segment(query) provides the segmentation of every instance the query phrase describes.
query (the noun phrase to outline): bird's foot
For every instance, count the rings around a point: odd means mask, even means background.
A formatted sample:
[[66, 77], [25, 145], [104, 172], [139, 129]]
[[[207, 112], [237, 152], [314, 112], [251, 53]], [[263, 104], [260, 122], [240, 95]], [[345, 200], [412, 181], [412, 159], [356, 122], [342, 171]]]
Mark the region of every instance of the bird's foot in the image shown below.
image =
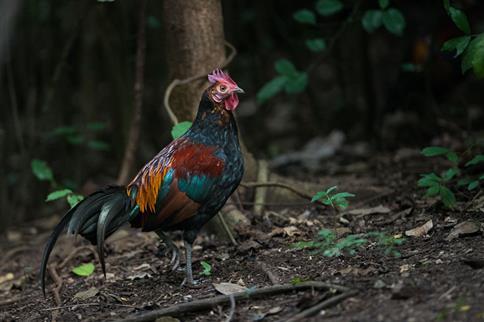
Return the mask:
[[179, 266], [180, 262], [180, 254], [178, 248], [172, 248], [172, 257], [170, 261], [170, 265], [172, 265], [171, 271], [175, 271]]
[[189, 288], [194, 289], [198, 289], [202, 288], [202, 287], [201, 283], [197, 280], [192, 280], [187, 282], [187, 278], [184, 278], [183, 282], [181, 283], [180, 288], [186, 287]]

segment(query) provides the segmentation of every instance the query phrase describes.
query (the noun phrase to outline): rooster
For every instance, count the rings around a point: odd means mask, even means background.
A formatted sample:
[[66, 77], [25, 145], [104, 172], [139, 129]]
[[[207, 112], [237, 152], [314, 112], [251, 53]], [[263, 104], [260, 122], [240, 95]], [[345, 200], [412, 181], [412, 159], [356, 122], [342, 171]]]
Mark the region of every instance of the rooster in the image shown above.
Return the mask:
[[45, 271], [50, 254], [59, 236], [67, 226], [67, 234], [80, 235], [96, 245], [104, 275], [106, 274], [103, 246], [105, 239], [125, 223], [129, 223], [145, 232], [152, 231], [156, 232], [172, 253], [171, 264], [175, 270], [179, 265], [179, 250], [164, 232], [179, 230], [183, 232], [186, 260], [186, 282], [190, 285], [194, 284], [192, 269], [192, 245], [201, 227], [219, 211], [239, 184], [243, 175], [243, 159], [239, 143], [237, 126], [233, 113], [239, 104], [238, 93], [245, 93], [227, 74], [217, 69], [207, 76], [210, 86], [203, 92], [196, 117], [190, 129], [183, 135], [166, 146], [150, 161], [145, 165], [127, 186], [110, 186], [91, 194], [65, 214], [48, 239], [43, 254], [40, 271], [42, 289], [45, 297]]

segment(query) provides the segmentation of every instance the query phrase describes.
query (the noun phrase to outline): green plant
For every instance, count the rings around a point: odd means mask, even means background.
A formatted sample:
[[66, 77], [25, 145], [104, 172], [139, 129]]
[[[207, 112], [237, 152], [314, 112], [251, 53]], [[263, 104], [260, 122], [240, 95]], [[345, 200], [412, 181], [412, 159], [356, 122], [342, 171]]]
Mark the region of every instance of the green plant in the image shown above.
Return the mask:
[[212, 273], [212, 267], [209, 263], [205, 261], [201, 261], [200, 263], [202, 267], [202, 272], [200, 272], [200, 274], [206, 276], [210, 276]]
[[172, 138], [175, 139], [181, 136], [186, 133], [191, 126], [192, 124], [192, 122], [188, 121], [185, 121], [178, 123], [173, 126], [171, 132]]
[[343, 192], [336, 193], [337, 186], [333, 186], [325, 190], [317, 192], [313, 197], [311, 201], [313, 202], [320, 201], [324, 204], [332, 207], [335, 209], [344, 209], [348, 207], [349, 203], [347, 199], [348, 198], [356, 196], [353, 193]]
[[450, 5], [450, 0], [444, 0], [443, 2], [445, 10], [458, 29], [462, 31], [464, 35], [447, 40], [442, 47], [442, 51], [455, 51], [454, 58], [463, 55], [461, 66], [462, 73], [464, 73], [470, 69], [472, 69], [475, 75], [480, 78], [484, 77], [484, 33], [478, 34], [471, 34], [471, 28], [466, 14], [461, 10]]
[[380, 9], [371, 9], [364, 12], [361, 22], [363, 27], [367, 32], [372, 33], [383, 25], [387, 31], [396, 35], [401, 36], [406, 26], [405, 18], [401, 12], [397, 8], [389, 7], [390, 1], [388, 0], [378, 0]]
[[46, 202], [57, 200], [63, 198], [65, 198], [71, 208], [73, 207], [84, 198], [82, 195], [74, 193], [71, 189], [59, 186], [54, 177], [53, 173], [51, 169], [45, 161], [37, 159], [33, 159], [31, 162], [31, 168], [34, 175], [38, 180], [43, 181], [48, 181], [54, 190], [48, 194], [46, 198]]
[[102, 131], [106, 128], [106, 124], [102, 122], [90, 122], [85, 127], [71, 126], [66, 126], [58, 127], [54, 129], [48, 133], [48, 137], [55, 137], [60, 138], [64, 140], [68, 143], [72, 145], [82, 145], [93, 150], [102, 151], [108, 151], [109, 147], [108, 143], [94, 138], [98, 133]]
[[95, 269], [95, 267], [93, 263], [85, 263], [73, 268], [72, 271], [75, 274], [82, 277], [86, 277], [91, 276]]
[[370, 232], [362, 234], [351, 234], [338, 240], [335, 233], [328, 229], [323, 229], [318, 232], [315, 240], [299, 242], [292, 244], [292, 247], [298, 249], [313, 249], [315, 253], [321, 253], [325, 256], [330, 257], [337, 257], [344, 254], [353, 255], [361, 248], [366, 245], [371, 241], [374, 241], [378, 247], [382, 248], [385, 255], [392, 255], [399, 258], [402, 255], [395, 248], [405, 242], [403, 238], [391, 236], [381, 232]]
[[[484, 174], [476, 176], [462, 176], [463, 169], [459, 167], [460, 158], [456, 152], [444, 147], [433, 146], [424, 148], [421, 152], [425, 157], [444, 157], [451, 162], [451, 167], [445, 170], [439, 175], [434, 172], [422, 174], [420, 179], [418, 181], [418, 186], [426, 189], [425, 197], [438, 197], [446, 207], [453, 208], [456, 203], [456, 198], [452, 188], [458, 187], [467, 186], [467, 190], [471, 191], [477, 188], [482, 180], [484, 180]], [[478, 153], [473, 159], [466, 163], [464, 167], [469, 167], [484, 162], [484, 155]], [[460, 177], [460, 179], [455, 182], [455, 179]]]

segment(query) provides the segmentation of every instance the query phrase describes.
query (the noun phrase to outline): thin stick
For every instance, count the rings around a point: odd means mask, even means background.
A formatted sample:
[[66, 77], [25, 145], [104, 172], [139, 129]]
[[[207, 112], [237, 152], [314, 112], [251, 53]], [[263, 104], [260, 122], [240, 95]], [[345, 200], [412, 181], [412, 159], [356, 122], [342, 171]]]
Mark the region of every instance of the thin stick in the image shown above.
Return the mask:
[[[167, 87], [164, 94], [164, 101], [163, 99], [165, 109], [171, 120], [174, 126], [179, 123], [178, 119], [172, 110], [169, 102], [171, 94], [173, 90], [176, 86], [187, 84], [194, 81], [207, 77], [208, 72], [190, 77], [180, 80], [181, 79], [174, 79]], [[234, 46], [226, 41], [225, 44], [231, 51], [229, 55], [221, 65], [220, 67], [221, 69], [227, 66], [233, 59], [237, 55], [237, 51]]]
[[305, 192], [299, 190], [293, 187], [283, 183], [275, 182], [244, 182], [240, 184], [240, 186], [248, 188], [265, 187], [274, 187], [283, 188], [293, 192], [294, 193], [305, 199], [307, 199], [311, 200], [313, 196]]
[[54, 264], [48, 266], [48, 270], [50, 274], [56, 285], [56, 286], [52, 288], [52, 290], [54, 294], [54, 298], [57, 305], [58, 306], [62, 305], [61, 304], [60, 293], [60, 289], [62, 288], [63, 284], [63, 282], [56, 270], [56, 265]]
[[98, 262], [100, 261], [98, 255], [96, 251], [92, 246], [85, 245], [83, 246], [78, 247], [67, 256], [58, 266], [59, 268], [63, 268], [74, 258], [81, 252], [85, 250], [87, 250], [93, 253], [95, 255], [94, 256]]
[[258, 265], [260, 268], [267, 276], [273, 285], [278, 285], [280, 284], [279, 277], [270, 270], [266, 263], [262, 262], [258, 262]]
[[134, 87], [134, 105], [133, 116], [131, 124], [122, 164], [117, 181], [121, 185], [125, 184], [129, 177], [130, 171], [134, 162], [134, 158], [138, 143], [140, 134], [140, 128], [142, 111], [144, 79], [145, 51], [146, 44], [145, 29], [145, 16], [146, 1], [142, 0], [140, 4], [139, 13], [138, 39], [137, 43], [136, 64], [136, 73]]
[[238, 244], [233, 235], [232, 232], [228, 226], [221, 212], [218, 212], [217, 215], [225, 231], [231, 242], [234, 246], [237, 246]]
[[301, 321], [306, 318], [312, 316], [316, 314], [323, 309], [328, 307], [333, 306], [341, 302], [347, 298], [357, 294], [357, 291], [349, 291], [330, 298], [297, 314], [285, 321], [288, 322], [296, 322]]
[[236, 304], [234, 296], [234, 294], [230, 294], [229, 296], [230, 300], [230, 305], [231, 305], [229, 314], [226, 320], [226, 322], [231, 322], [233, 318], [235, 312]]
[[[137, 315], [133, 315], [121, 320], [117, 322], [135, 322], [152, 321], [162, 316], [178, 316], [184, 314], [210, 309], [219, 305], [230, 303], [230, 296], [226, 295], [221, 295], [213, 297], [197, 300], [191, 302], [178, 304], [165, 308], [155, 310]], [[294, 291], [309, 289], [332, 289], [345, 292], [349, 288], [317, 281], [311, 281], [300, 283], [295, 285], [291, 284], [276, 285], [244, 292], [233, 293], [234, 300], [238, 300], [265, 296], [269, 296]]]

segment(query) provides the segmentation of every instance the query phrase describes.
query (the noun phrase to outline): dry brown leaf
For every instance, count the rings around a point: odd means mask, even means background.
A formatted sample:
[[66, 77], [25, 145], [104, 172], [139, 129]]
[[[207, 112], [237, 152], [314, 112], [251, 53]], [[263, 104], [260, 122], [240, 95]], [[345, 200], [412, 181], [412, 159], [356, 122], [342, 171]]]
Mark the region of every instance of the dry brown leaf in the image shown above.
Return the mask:
[[470, 220], [459, 223], [459, 224], [456, 225], [445, 239], [448, 241], [450, 241], [461, 236], [470, 235], [478, 233], [480, 230], [480, 224], [477, 222]]
[[248, 290], [246, 287], [236, 284], [232, 283], [228, 283], [222, 282], [224, 283], [213, 283], [214, 288], [219, 292], [222, 294], [227, 295], [234, 294], [232, 293], [244, 292]]
[[433, 223], [432, 219], [431, 219], [421, 226], [405, 231], [405, 235], [407, 236], [416, 237], [421, 237], [427, 234], [433, 227]]
[[99, 293], [99, 289], [95, 288], [96, 287], [92, 287], [87, 290], [76, 293], [73, 298], [76, 299], [83, 301], [93, 297], [97, 295]]
[[382, 205], [381, 205], [374, 207], [370, 208], [366, 208], [354, 209], [347, 212], [348, 214], [353, 215], [364, 216], [372, 214], [385, 214], [390, 213], [391, 210], [389, 208]]

